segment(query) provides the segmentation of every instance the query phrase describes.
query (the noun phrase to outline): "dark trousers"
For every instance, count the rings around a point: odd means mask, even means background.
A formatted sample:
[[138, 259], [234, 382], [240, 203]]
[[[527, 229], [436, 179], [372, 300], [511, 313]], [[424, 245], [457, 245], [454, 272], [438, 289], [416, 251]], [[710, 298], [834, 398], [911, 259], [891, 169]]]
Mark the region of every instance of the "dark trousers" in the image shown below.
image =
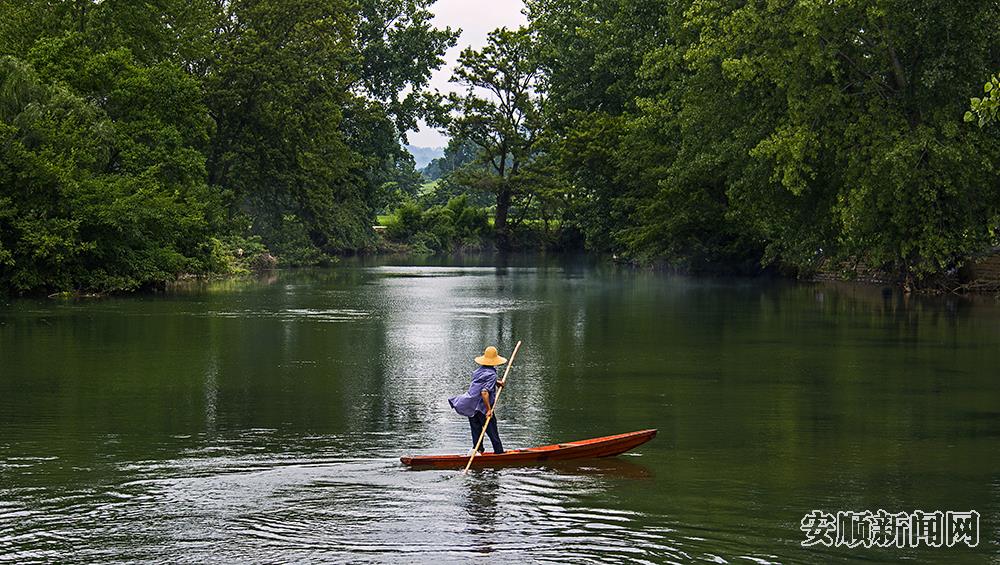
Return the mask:
[[[494, 453], [502, 453], [504, 452], [498, 431], [496, 417], [494, 416], [486, 427], [486, 434], [489, 438], [493, 448]], [[471, 429], [474, 448], [482, 432], [486, 417], [483, 413], [476, 411], [474, 416], [469, 418]], [[480, 452], [484, 452], [484, 447], [480, 444]]]

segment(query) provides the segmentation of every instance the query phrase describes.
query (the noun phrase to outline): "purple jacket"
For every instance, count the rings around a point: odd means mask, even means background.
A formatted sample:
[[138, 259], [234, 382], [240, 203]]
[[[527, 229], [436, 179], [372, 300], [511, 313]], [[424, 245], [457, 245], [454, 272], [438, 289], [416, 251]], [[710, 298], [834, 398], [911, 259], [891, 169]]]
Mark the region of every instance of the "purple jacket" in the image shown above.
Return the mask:
[[473, 372], [473, 379], [466, 393], [449, 399], [449, 403], [456, 412], [467, 417], [473, 417], [477, 411], [486, 414], [486, 408], [481, 395], [481, 390], [488, 390], [491, 407], [495, 400], [497, 373], [495, 367], [481, 366]]

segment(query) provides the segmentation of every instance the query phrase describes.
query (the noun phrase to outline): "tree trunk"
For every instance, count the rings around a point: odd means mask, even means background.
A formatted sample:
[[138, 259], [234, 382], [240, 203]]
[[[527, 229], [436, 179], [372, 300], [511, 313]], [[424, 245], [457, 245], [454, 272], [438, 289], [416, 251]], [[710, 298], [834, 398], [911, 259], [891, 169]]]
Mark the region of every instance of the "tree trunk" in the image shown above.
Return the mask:
[[497, 192], [496, 210], [494, 226], [496, 237], [496, 244], [499, 251], [504, 252], [509, 251], [510, 245], [508, 219], [509, 210], [511, 202], [511, 190], [505, 181]]
[[76, 3], [76, 10], [78, 21], [78, 31], [83, 34], [86, 30], [86, 25], [87, 5], [91, 0], [78, 0]]

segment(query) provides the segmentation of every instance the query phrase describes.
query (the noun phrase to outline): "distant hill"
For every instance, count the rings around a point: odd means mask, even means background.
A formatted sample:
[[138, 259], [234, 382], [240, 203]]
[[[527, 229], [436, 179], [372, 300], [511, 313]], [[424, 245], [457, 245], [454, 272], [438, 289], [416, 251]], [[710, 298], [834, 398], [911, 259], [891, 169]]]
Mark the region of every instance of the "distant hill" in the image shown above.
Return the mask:
[[428, 147], [421, 147], [409, 145], [406, 145], [406, 149], [413, 155], [415, 161], [416, 169], [420, 170], [427, 166], [433, 159], [444, 156], [444, 147], [436, 147], [432, 148]]

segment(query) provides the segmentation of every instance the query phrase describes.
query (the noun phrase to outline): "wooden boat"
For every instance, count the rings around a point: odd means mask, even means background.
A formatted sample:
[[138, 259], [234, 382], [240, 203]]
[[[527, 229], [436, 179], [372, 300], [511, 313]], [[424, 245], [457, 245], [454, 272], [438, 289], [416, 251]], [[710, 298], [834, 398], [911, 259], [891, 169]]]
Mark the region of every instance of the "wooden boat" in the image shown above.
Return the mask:
[[[476, 456], [472, 463], [472, 467], [484, 467], [517, 464], [527, 464], [551, 461], [559, 461], [575, 459], [607, 457], [618, 455], [651, 440], [657, 433], [656, 428], [634, 432], [530, 448], [510, 450], [500, 454], [486, 453]], [[427, 455], [425, 456], [406, 456], [399, 458], [403, 464], [413, 467], [444, 468], [462, 468], [468, 463], [469, 455]]]

